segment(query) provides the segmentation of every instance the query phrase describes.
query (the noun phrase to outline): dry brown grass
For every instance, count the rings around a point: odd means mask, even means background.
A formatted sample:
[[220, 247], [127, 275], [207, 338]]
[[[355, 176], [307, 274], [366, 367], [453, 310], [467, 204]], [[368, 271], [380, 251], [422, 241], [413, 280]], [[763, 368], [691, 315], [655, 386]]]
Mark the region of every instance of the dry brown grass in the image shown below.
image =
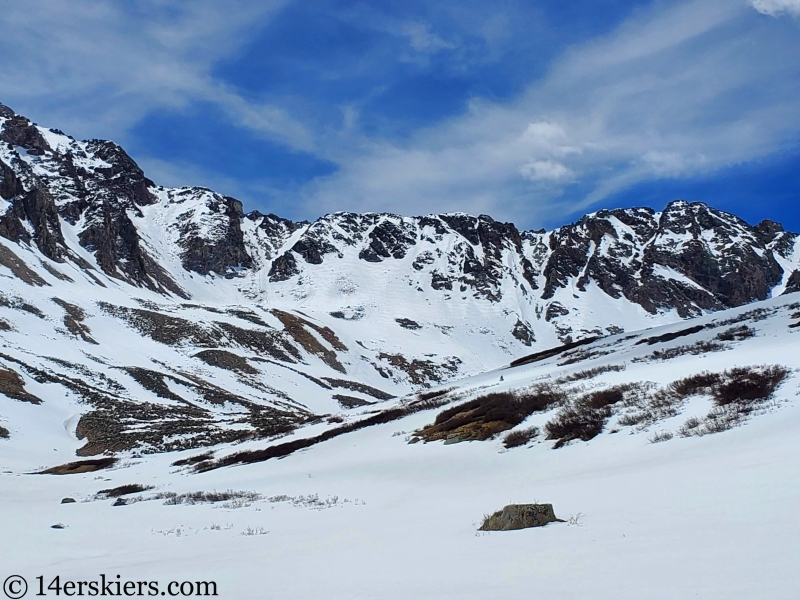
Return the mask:
[[25, 390], [25, 386], [23, 378], [15, 371], [11, 369], [0, 368], [0, 394], [3, 394], [13, 399], [34, 404], [41, 404], [41, 400], [37, 397]]
[[117, 463], [118, 459], [111, 457], [104, 457], [104, 458], [79, 461], [69, 463], [52, 467], [38, 473], [40, 474], [65, 475], [87, 473], [109, 468]]

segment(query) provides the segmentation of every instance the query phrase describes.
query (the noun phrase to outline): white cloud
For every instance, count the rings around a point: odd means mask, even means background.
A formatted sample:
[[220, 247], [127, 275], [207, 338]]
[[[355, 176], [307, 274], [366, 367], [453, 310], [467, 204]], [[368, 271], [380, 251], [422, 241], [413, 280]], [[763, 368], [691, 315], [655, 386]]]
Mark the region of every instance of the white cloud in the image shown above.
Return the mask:
[[751, 5], [758, 11], [766, 15], [773, 16], [777, 16], [781, 14], [786, 13], [796, 16], [800, 16], [800, 0], [751, 0]]
[[526, 179], [531, 181], [552, 180], [562, 180], [571, 176], [572, 172], [564, 164], [548, 159], [524, 164], [520, 168], [520, 174]]
[[270, 101], [252, 102], [238, 95], [212, 76], [213, 66], [237, 51], [255, 23], [263, 23], [284, 5], [286, 0], [233, 0], [223, 3], [207, 0], [180, 2], [176, 0], [143, 0], [121, 3], [110, 0], [43, 0], [35, 3], [17, 2], [5, 4], [0, 22], [0, 99], [26, 116], [44, 115], [57, 126], [83, 137], [95, 136], [123, 140], [128, 129], [153, 110], [181, 109], [192, 101], [204, 101], [220, 107], [236, 123], [305, 151], [313, 147], [312, 136], [304, 125]]
[[342, 168], [336, 173], [307, 187], [306, 194], [311, 213], [339, 210], [387, 210], [411, 213], [466, 209], [476, 205], [479, 210], [531, 226], [580, 211], [610, 195], [646, 179], [684, 177], [706, 173], [787, 148], [800, 137], [800, 62], [800, 39], [795, 32], [757, 18], [745, 4], [721, 0], [691, 0], [676, 4], [657, 3], [647, 11], [641, 11], [608, 35], [571, 48], [552, 65], [547, 75], [509, 103], [474, 100], [464, 115], [419, 132], [401, 143], [367, 140], [362, 146], [339, 150], [334, 159]]

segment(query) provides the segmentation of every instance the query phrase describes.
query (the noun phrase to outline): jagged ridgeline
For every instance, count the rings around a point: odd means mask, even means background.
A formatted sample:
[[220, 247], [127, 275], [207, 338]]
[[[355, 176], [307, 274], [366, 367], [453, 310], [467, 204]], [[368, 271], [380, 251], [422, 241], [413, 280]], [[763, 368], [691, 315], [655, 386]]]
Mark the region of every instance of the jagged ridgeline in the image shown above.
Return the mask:
[[42, 127], [0, 104], [0, 375], [0, 422], [14, 440], [14, 423], [5, 402], [24, 402], [28, 411], [66, 397], [76, 416], [75, 432], [87, 440], [84, 454], [131, 448], [158, 450], [281, 435], [295, 427], [343, 411], [356, 410], [445, 381], [504, 365], [523, 355], [587, 338], [640, 329], [800, 290], [798, 236], [767, 220], [754, 226], [701, 203], [672, 202], [661, 212], [643, 208], [598, 211], [552, 231], [523, 231], [485, 215], [448, 214], [419, 216], [335, 213], [311, 222], [296, 222], [256, 211], [245, 212], [240, 201], [200, 187], [165, 188], [150, 180], [123, 148], [107, 140], [79, 141], [58, 130]]

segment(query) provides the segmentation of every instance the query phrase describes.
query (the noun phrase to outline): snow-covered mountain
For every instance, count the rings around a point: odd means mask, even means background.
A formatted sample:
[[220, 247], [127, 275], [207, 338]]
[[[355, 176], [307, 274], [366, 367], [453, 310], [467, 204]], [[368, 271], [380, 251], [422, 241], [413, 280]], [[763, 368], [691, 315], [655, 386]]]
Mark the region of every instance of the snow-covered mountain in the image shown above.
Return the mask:
[[[120, 582], [156, 595], [173, 581], [224, 597], [337, 598], [642, 598], [795, 598], [799, 587], [797, 530], [800, 362], [800, 252], [797, 235], [768, 220], [755, 226], [700, 203], [672, 202], [661, 214], [645, 208], [596, 212], [554, 231], [520, 231], [512, 224], [461, 214], [421, 216], [335, 213], [308, 224], [243, 210], [241, 202], [201, 188], [166, 189], [148, 180], [128, 155], [111, 141], [81, 141], [34, 124], [0, 104], [0, 517], [2, 578], [55, 594], [55, 583]], [[533, 530], [489, 534], [478, 530], [481, 517], [510, 502], [550, 502], [564, 522]]]
[[646, 328], [800, 290], [800, 248], [798, 236], [767, 220], [753, 227], [734, 216], [698, 203], [673, 202], [661, 213], [646, 208], [600, 211], [553, 231], [520, 231], [512, 224], [459, 213], [413, 217], [384, 214], [334, 213], [309, 224], [243, 210], [241, 202], [203, 188], [165, 188], [152, 183], [119, 145], [102, 140], [79, 141], [55, 129], [44, 129], [0, 104], [0, 318], [2, 390], [7, 397], [39, 403], [46, 414], [52, 398], [65, 398], [51, 416], [54, 427], [67, 420], [72, 434], [86, 440], [81, 455], [127, 450], [155, 451], [280, 435], [329, 415], [497, 367], [539, 348]]

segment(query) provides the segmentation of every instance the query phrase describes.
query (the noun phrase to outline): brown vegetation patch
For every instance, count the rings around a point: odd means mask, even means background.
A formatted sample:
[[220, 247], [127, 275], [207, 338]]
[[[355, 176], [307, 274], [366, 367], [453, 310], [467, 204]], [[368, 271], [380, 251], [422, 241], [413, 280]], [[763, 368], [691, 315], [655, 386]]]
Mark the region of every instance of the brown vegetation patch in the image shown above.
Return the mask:
[[250, 365], [246, 358], [230, 352], [222, 350], [205, 350], [193, 355], [210, 365], [243, 374], [256, 375], [259, 371]]
[[719, 407], [735, 403], [748, 405], [768, 399], [789, 374], [789, 369], [779, 365], [751, 367], [737, 367], [724, 372], [719, 383], [713, 387], [712, 396]]
[[395, 408], [380, 412], [364, 419], [333, 428], [310, 438], [301, 438], [278, 444], [259, 450], [239, 452], [216, 460], [198, 463], [195, 467], [196, 472], [204, 472], [228, 466], [261, 462], [274, 458], [282, 458], [295, 452], [348, 433], [372, 426], [390, 422], [411, 414], [415, 410], [407, 408]]
[[658, 343], [664, 343], [682, 337], [694, 334], [700, 332], [707, 327], [704, 325], [699, 325], [674, 332], [667, 333], [662, 335], [645, 338], [636, 342], [636, 345], [645, 344], [652, 345]]
[[202, 462], [210, 460], [213, 458], [213, 452], [207, 452], [202, 454], [192, 456], [184, 459], [180, 459], [172, 463], [172, 466], [176, 466], [176, 467], [192, 465]]
[[39, 318], [45, 319], [46, 315], [39, 309], [35, 306], [16, 296], [10, 296], [0, 293], [0, 306], [5, 307], [35, 315]]
[[4, 245], [0, 243], [0, 264], [8, 269], [17, 277], [27, 284], [33, 286], [48, 286], [50, 285], [35, 272], [28, 267], [16, 254]]
[[39, 474], [67, 475], [72, 474], [77, 474], [93, 472], [109, 468], [117, 463], [119, 459], [112, 457], [104, 457], [104, 458], [85, 460], [73, 462], [52, 467], [38, 473]]
[[539, 428], [535, 426], [532, 426], [527, 428], [510, 432], [503, 437], [503, 445], [508, 449], [525, 445], [534, 439], [539, 433]]
[[64, 325], [71, 334], [81, 338], [83, 341], [97, 345], [97, 343], [91, 336], [91, 330], [84, 323], [86, 315], [83, 309], [58, 298], [52, 298], [53, 301], [64, 309], [66, 313], [63, 319]]
[[341, 407], [345, 409], [349, 409], [371, 405], [372, 403], [366, 400], [357, 397], [340, 394], [334, 394], [332, 397], [337, 400]]
[[15, 400], [27, 402], [34, 404], [41, 404], [42, 400], [25, 390], [25, 386], [23, 378], [15, 371], [10, 369], [0, 368], [0, 393]]
[[97, 496], [103, 496], [109, 498], [114, 498], [139, 493], [153, 489], [153, 486], [147, 486], [139, 484], [128, 484], [108, 489], [104, 489], [97, 492]]
[[590, 337], [546, 350], [524, 356], [511, 362], [509, 367], [515, 367], [541, 361], [559, 355], [564, 352], [583, 345], [589, 344], [600, 338], [597, 337]]
[[620, 365], [604, 365], [580, 371], [560, 377], [555, 380], [555, 384], [562, 384], [575, 382], [585, 380], [592, 379], [602, 374], [609, 372], [620, 372], [626, 369], [625, 363]]
[[716, 335], [716, 339], [722, 341], [742, 341], [754, 337], [756, 334], [756, 330], [746, 325], [741, 325], [737, 327], [732, 327]]
[[283, 323], [286, 332], [290, 335], [309, 353], [317, 356], [326, 364], [339, 372], [346, 373], [344, 366], [339, 362], [335, 351], [330, 350], [320, 343], [315, 336], [308, 331], [306, 327], [312, 328], [326, 341], [332, 345], [335, 350], [346, 351], [347, 347], [336, 337], [332, 330], [326, 327], [321, 327], [297, 316], [274, 308], [271, 312]]
[[346, 380], [327, 377], [322, 378], [333, 387], [348, 389], [366, 394], [380, 400], [387, 400], [396, 397], [393, 395], [363, 383]]
[[490, 393], [467, 402], [444, 410], [436, 418], [433, 424], [426, 426], [415, 432], [415, 436], [427, 442], [441, 440], [453, 443], [464, 441], [483, 440], [491, 439], [501, 432], [511, 429], [536, 412], [544, 412], [563, 402], [565, 398], [563, 391], [552, 386], [540, 385], [528, 390]]
[[267, 328], [271, 328], [258, 314], [251, 310], [241, 309], [228, 309], [228, 313], [240, 319], [248, 321], [256, 325]]

